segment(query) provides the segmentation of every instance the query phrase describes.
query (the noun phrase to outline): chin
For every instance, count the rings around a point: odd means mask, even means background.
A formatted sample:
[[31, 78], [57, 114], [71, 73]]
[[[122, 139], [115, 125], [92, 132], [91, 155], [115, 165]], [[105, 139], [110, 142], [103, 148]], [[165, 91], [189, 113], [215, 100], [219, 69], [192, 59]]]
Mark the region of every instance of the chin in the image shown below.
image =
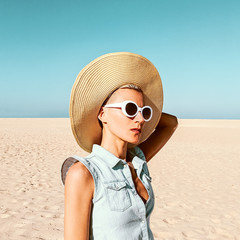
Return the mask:
[[138, 139], [132, 139], [128, 141], [128, 143], [133, 144], [138, 144], [140, 140], [140, 138], [136, 138]]

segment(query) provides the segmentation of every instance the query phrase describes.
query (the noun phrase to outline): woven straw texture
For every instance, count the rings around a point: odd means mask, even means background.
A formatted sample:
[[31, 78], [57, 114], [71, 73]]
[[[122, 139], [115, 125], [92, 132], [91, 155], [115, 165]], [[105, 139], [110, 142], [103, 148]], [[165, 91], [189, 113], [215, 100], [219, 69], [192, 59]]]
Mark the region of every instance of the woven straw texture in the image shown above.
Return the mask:
[[163, 104], [163, 94], [161, 78], [155, 66], [147, 59], [140, 55], [126, 52], [119, 52], [117, 53], [110, 53], [102, 56], [89, 63], [88, 65], [81, 70], [76, 79], [72, 89], [70, 101], [70, 117], [72, 130], [75, 138], [80, 147], [89, 152], [91, 152], [93, 143], [100, 144], [101, 142], [101, 128], [99, 125], [97, 116], [101, 106], [104, 101], [109, 94], [116, 89], [126, 84], [130, 84], [131, 83], [139, 86], [143, 90], [144, 96], [144, 105], [150, 105], [153, 109], [153, 117], [150, 122], [146, 122], [142, 130], [140, 143], [148, 138], [156, 126], [160, 118]]

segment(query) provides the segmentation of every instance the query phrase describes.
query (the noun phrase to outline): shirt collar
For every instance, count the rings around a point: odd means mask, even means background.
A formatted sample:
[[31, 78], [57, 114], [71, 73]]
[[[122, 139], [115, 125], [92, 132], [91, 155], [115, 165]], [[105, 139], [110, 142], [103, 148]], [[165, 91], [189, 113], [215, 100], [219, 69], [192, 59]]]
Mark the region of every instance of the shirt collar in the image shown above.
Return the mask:
[[116, 166], [117, 165], [119, 161], [125, 161], [117, 157], [113, 154], [101, 146], [96, 144], [93, 144], [92, 152], [99, 157], [108, 165], [112, 168]]
[[[113, 154], [101, 146], [96, 144], [93, 144], [92, 152], [99, 157], [108, 165], [112, 168], [114, 168], [120, 161], [122, 164], [126, 164], [126, 161], [117, 157]], [[133, 163], [134, 168], [140, 172], [142, 171], [143, 166], [146, 162], [142, 159], [138, 157], [138, 156], [134, 154], [134, 150], [133, 149], [129, 149], [131, 150], [127, 150], [131, 153], [129, 154], [133, 154], [132, 165]]]
[[145, 159], [140, 158], [140, 155], [139, 157], [135, 150], [135, 148], [130, 149], [128, 150], [130, 154], [134, 155], [133, 156], [132, 163], [135, 169], [136, 169], [140, 174], [143, 168], [144, 164], [146, 164], [146, 163]]

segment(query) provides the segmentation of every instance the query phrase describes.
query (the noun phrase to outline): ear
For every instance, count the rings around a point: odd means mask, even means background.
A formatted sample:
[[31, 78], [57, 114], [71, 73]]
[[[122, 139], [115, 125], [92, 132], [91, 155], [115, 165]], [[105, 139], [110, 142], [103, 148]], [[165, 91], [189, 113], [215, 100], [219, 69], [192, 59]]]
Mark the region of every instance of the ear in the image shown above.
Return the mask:
[[98, 115], [98, 119], [104, 124], [104, 123], [108, 123], [106, 121], [106, 118], [105, 113], [103, 108], [102, 106]]

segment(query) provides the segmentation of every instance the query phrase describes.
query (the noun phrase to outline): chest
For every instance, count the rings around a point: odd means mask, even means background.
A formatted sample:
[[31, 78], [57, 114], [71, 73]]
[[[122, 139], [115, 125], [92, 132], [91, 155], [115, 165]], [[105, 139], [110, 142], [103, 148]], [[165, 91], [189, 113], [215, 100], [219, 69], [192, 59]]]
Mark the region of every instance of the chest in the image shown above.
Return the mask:
[[133, 161], [133, 165], [129, 162], [125, 162], [117, 164], [113, 167], [108, 166], [101, 161], [97, 161], [95, 167], [96, 171], [95, 188], [95, 193], [93, 201], [96, 215], [101, 214], [96, 212], [105, 210], [104, 216], [108, 210], [110, 214], [120, 212], [124, 213], [134, 211], [128, 216], [132, 216], [140, 210], [144, 215], [144, 212], [150, 213], [153, 207], [154, 203], [154, 197], [153, 190], [151, 184], [151, 177], [149, 176], [147, 166], [142, 166]]
[[128, 164], [131, 174], [132, 180], [133, 182], [138, 195], [139, 195], [143, 202], [146, 203], [149, 197], [148, 193], [144, 185], [140, 179], [138, 177], [136, 171], [133, 166], [131, 162], [129, 163]]

